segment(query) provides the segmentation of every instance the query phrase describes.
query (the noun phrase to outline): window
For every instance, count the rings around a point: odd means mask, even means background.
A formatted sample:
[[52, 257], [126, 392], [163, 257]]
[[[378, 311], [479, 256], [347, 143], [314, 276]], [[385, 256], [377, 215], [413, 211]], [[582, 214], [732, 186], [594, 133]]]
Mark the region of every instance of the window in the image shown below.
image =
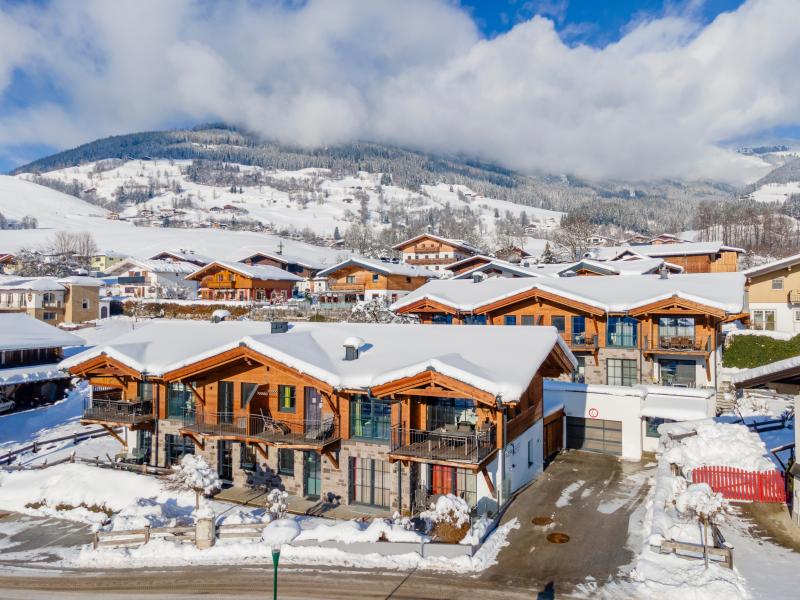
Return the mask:
[[194, 412], [194, 397], [192, 392], [188, 385], [180, 383], [171, 383], [168, 388], [167, 409], [167, 418], [173, 419], [188, 416]]
[[453, 318], [451, 314], [435, 314], [432, 318], [432, 324], [452, 324], [452, 318]]
[[222, 282], [224, 281], [224, 277], [223, 274], [218, 274], [217, 277], [217, 282]]
[[90, 305], [90, 303], [88, 299], [83, 299], [82, 302], [82, 309], [86, 310], [89, 309]]
[[233, 422], [234, 400], [234, 383], [230, 381], [220, 381], [218, 385], [218, 391], [217, 408], [218, 414], [217, 416], [219, 423], [227, 423], [229, 424]]
[[800, 310], [795, 310], [794, 312], [793, 310], [794, 320], [796, 322], [800, 322]]
[[180, 463], [181, 458], [187, 454], [194, 454], [194, 444], [187, 438], [173, 434], [165, 434], [165, 447], [166, 461], [167, 465], [174, 465]]
[[527, 457], [528, 467], [531, 467], [534, 463], [533, 440], [529, 439], [527, 443]]
[[661, 385], [692, 388], [696, 386], [696, 362], [688, 360], [680, 360], [668, 359], [658, 361], [659, 367], [660, 381]]
[[586, 356], [575, 356], [577, 362], [577, 366], [573, 372], [572, 377], [573, 382], [578, 383], [585, 383], [585, 370]]
[[385, 508], [390, 507], [391, 475], [391, 465], [387, 462], [381, 460], [349, 457], [349, 503], [360, 504]]
[[583, 345], [587, 343], [585, 321], [585, 316], [571, 316], [571, 339], [574, 344]]
[[152, 401], [154, 398], [154, 384], [147, 382], [141, 382], [141, 381], [137, 383], [137, 395], [141, 401]]
[[477, 414], [474, 401], [470, 399], [441, 398], [433, 403], [428, 404], [427, 409], [427, 428], [430, 430], [438, 429], [446, 425], [455, 425], [466, 422], [473, 424], [477, 424]]
[[278, 448], [278, 474], [286, 476], [294, 476], [294, 450], [283, 448]]
[[475, 474], [466, 469], [452, 467], [439, 465], [429, 465], [428, 491], [429, 495], [450, 494], [455, 495], [465, 500], [470, 507], [474, 507], [477, 502], [477, 478]]
[[626, 359], [607, 359], [607, 385], [630, 386], [637, 384], [637, 369], [636, 360]]
[[255, 471], [257, 463], [255, 449], [244, 442], [240, 442], [240, 469], [247, 471]]
[[767, 330], [771, 331], [775, 330], [776, 312], [773, 310], [753, 310], [753, 329], [758, 330]]
[[560, 334], [563, 334], [565, 331], [565, 317], [556, 315], [551, 317], [551, 326], [555, 327]]
[[645, 417], [646, 431], [646, 437], [659, 438], [660, 436], [657, 430], [659, 425], [666, 423], [670, 423], [675, 422], [670, 419], [666, 419], [655, 417]]
[[372, 277], [372, 281], [374, 282], [378, 282], [379, 280], [379, 275], [377, 274], [373, 274]]
[[350, 408], [351, 424], [351, 437], [383, 442], [388, 441], [390, 437], [391, 421], [391, 405], [386, 401], [361, 395], [351, 400]]
[[784, 288], [784, 279], [782, 278], [776, 278], [771, 280], [771, 284], [772, 290], [783, 290]]
[[353, 275], [348, 275], [350, 276], [346, 276], [346, 283], [349, 284], [355, 284], [356, 282], [356, 277]]
[[296, 410], [296, 399], [295, 386], [285, 385], [278, 385], [278, 408], [280, 412], [289, 412], [294, 413]]
[[44, 312], [43, 315], [43, 319], [46, 320], [54, 320], [58, 317], [56, 317], [56, 313], [52, 312]]
[[487, 320], [486, 315], [466, 315], [463, 321], [465, 325], [487, 325]]
[[535, 316], [533, 315], [523, 315], [521, 318], [521, 324], [524, 326], [534, 326], [535, 324]]
[[515, 315], [507, 315], [505, 316], [504, 317], [504, 325], [508, 326], [512, 326], [516, 325], [517, 321], [517, 319]]
[[613, 316], [608, 319], [607, 347], [635, 347], [637, 342], [637, 321], [631, 317]]
[[247, 408], [250, 402], [255, 396], [258, 390], [259, 385], [255, 383], [251, 383], [243, 382], [241, 385], [240, 408]]
[[660, 317], [658, 321], [658, 326], [659, 342], [660, 346], [671, 346], [675, 338], [686, 340], [693, 342], [695, 335], [695, 319], [690, 317]]

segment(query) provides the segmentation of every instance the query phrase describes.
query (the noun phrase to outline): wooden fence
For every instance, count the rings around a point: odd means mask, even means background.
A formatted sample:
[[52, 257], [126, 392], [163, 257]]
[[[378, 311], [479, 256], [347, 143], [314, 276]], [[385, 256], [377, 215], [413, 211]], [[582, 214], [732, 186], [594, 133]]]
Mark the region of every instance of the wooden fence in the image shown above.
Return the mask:
[[[196, 526], [187, 526], [164, 528], [153, 528], [146, 526], [142, 529], [120, 531], [94, 532], [93, 547], [117, 547], [140, 546], [146, 544], [153, 539], [161, 539], [172, 541], [190, 542], [196, 545], [197, 537]], [[264, 528], [270, 523], [244, 523], [242, 524], [223, 524], [214, 526], [214, 534], [217, 539], [245, 539], [260, 538]]]
[[712, 544], [708, 546], [700, 544], [670, 540], [663, 540], [657, 550], [661, 553], [671, 553], [682, 557], [692, 559], [702, 559], [707, 555], [710, 561], [721, 562], [729, 569], [733, 569], [733, 546], [727, 543], [718, 528], [712, 523], [710, 525], [712, 533]]
[[[38, 440], [0, 456], [0, 465], [5, 464], [10, 464], [15, 457], [26, 452], [31, 451], [35, 453], [43, 447], [49, 444], [65, 441], [71, 441], [75, 444], [86, 439], [102, 437], [111, 434], [107, 429], [98, 429], [90, 431], [81, 432], [59, 437], [42, 440]], [[114, 431], [118, 434], [122, 429], [116, 428]]]
[[777, 470], [757, 472], [744, 470], [731, 467], [706, 466], [693, 469], [690, 474], [691, 483], [706, 483], [716, 492], [731, 500], [736, 500], [772, 503], [785, 503], [787, 498], [785, 477], [783, 473]]

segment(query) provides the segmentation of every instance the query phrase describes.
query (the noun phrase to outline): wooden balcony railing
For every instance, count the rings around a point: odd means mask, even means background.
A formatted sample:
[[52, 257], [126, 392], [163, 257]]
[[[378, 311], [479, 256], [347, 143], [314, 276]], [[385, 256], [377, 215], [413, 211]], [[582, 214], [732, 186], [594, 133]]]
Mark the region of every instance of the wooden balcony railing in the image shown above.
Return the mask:
[[412, 458], [470, 463], [479, 463], [495, 449], [495, 425], [474, 430], [470, 428], [461, 426], [445, 427], [435, 430], [422, 430], [407, 428], [397, 425], [392, 427], [391, 436], [391, 454], [408, 458]]
[[659, 336], [653, 339], [652, 344], [648, 344], [646, 337], [644, 346], [647, 351], [653, 352], [688, 353], [710, 353], [712, 349], [711, 347], [712, 339], [708, 337], [704, 339], [697, 338], [693, 336]]
[[598, 336], [582, 333], [571, 333], [573, 334], [562, 333], [561, 336], [564, 341], [571, 350], [593, 351], [598, 349]]
[[365, 290], [365, 285], [355, 283], [351, 284], [347, 283], [341, 284], [337, 283], [335, 284], [330, 284], [328, 287], [329, 290], [335, 292], [340, 292], [363, 293]]
[[84, 402], [83, 419], [93, 421], [113, 423], [121, 423], [134, 425], [154, 420], [152, 401], [144, 400], [133, 401], [100, 399], [94, 398]]
[[188, 411], [183, 416], [183, 429], [209, 437], [231, 437], [280, 445], [323, 446], [338, 439], [340, 435], [338, 418], [330, 417], [319, 420], [302, 420], [274, 419], [267, 416], [257, 415], [237, 416], [232, 413], [218, 412]]
[[458, 259], [450, 257], [449, 258], [437, 257], [432, 257], [430, 258], [408, 258], [403, 261], [407, 264], [414, 265], [449, 265], [455, 263]]

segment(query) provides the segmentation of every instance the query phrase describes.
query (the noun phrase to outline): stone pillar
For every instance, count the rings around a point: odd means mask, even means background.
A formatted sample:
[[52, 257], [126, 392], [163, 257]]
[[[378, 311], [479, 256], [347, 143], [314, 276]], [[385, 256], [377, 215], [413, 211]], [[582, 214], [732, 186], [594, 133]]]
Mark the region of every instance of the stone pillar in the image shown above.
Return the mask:
[[203, 517], [196, 520], [196, 547], [199, 549], [207, 549], [214, 545], [215, 539], [215, 526], [213, 517]]

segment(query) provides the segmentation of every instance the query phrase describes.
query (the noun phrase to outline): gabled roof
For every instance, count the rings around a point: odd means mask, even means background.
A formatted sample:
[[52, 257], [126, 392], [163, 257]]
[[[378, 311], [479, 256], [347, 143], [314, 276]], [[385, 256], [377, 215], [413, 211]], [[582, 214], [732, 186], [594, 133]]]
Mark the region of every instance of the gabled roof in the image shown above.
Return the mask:
[[433, 278], [439, 275], [427, 269], [403, 263], [396, 263], [360, 257], [352, 257], [326, 269], [319, 271], [316, 276], [323, 277], [327, 277], [343, 268], [353, 265], [372, 271], [387, 275], [397, 275], [413, 277], [424, 277]]
[[[60, 367], [79, 369], [81, 365], [105, 356], [138, 372], [158, 377], [242, 347], [338, 389], [364, 390], [431, 371], [436, 372], [488, 393], [507, 402], [518, 401], [540, 368], [548, 361], [558, 362], [560, 371], [568, 371], [576, 362], [555, 329], [550, 327], [487, 328], [417, 325], [334, 323], [292, 323], [286, 333], [270, 333], [270, 323], [247, 321], [227, 321], [219, 323], [163, 320], [151, 327], [138, 329], [63, 361]], [[354, 337], [363, 340], [358, 359], [344, 360], [344, 341]]]
[[800, 265], [800, 254], [797, 254], [790, 256], [742, 271], [743, 274], [748, 277], [765, 274]]
[[216, 260], [196, 270], [184, 278], [190, 280], [199, 280], [208, 273], [217, 270], [223, 269], [231, 271], [254, 280], [265, 281], [286, 281], [297, 282], [304, 281], [303, 278], [276, 267], [268, 265], [249, 265], [237, 262], [220, 261]]
[[588, 258], [584, 259], [566, 267], [557, 274], [562, 277], [567, 276], [571, 273], [575, 273], [584, 269], [600, 274], [611, 275], [637, 275], [652, 274], [657, 272], [664, 266], [673, 273], [680, 273], [684, 272], [684, 268], [667, 262], [662, 258], [644, 258], [635, 260], [601, 261]]
[[[453, 276], [455, 280], [470, 279], [475, 273], [481, 273], [492, 270], [496, 270], [514, 277], [552, 277], [557, 276], [554, 269], [549, 268], [536, 271], [536, 267], [525, 267], [521, 265], [498, 259], [492, 259], [491, 261], [480, 264], [473, 268]], [[547, 265], [549, 267], [556, 265]]]
[[183, 250], [173, 251], [169, 250], [160, 252], [150, 258], [150, 260], [164, 260], [164, 257], [169, 257], [174, 260], [193, 263], [194, 264], [200, 266], [206, 265], [213, 261], [213, 258], [195, 253], [193, 251]]
[[467, 313], [479, 310], [485, 306], [537, 290], [603, 310], [608, 313], [622, 313], [669, 298], [679, 298], [731, 314], [741, 313], [744, 305], [744, 276], [740, 273], [702, 273], [671, 275], [665, 280], [658, 275], [644, 275], [625, 277], [511, 278], [489, 278], [478, 283], [465, 279], [434, 280], [403, 297], [392, 305], [392, 310], [398, 310], [425, 298]]
[[262, 256], [284, 264], [295, 264], [311, 270], [321, 270], [325, 265], [299, 257], [273, 251], [262, 250], [252, 253], [238, 261], [243, 263], [256, 257]]
[[0, 290], [19, 290], [44, 292], [55, 291], [66, 291], [66, 288], [53, 277], [22, 277], [11, 275], [0, 275]]
[[45, 323], [23, 313], [0, 313], [0, 330], [2, 334], [0, 338], [0, 350], [13, 350], [75, 346], [82, 346], [85, 342], [82, 338]]
[[446, 238], [432, 234], [427, 233], [421, 234], [397, 244], [391, 247], [396, 250], [401, 250], [406, 247], [413, 244], [422, 239], [427, 238], [461, 248], [469, 252], [477, 254], [479, 250], [466, 241], [458, 239]]
[[111, 266], [104, 271], [105, 274], [112, 275], [121, 273], [132, 268], [155, 273], [187, 274], [191, 273], [197, 269], [197, 265], [189, 262], [181, 261], [153, 260], [145, 260], [129, 257]]
[[745, 249], [725, 245], [719, 241], [709, 242], [689, 242], [669, 244], [660, 244], [617, 246], [602, 247], [594, 248], [586, 253], [586, 257], [598, 260], [616, 260], [627, 254], [638, 255], [644, 257], [658, 257], [681, 256], [715, 254], [726, 251], [744, 253]]
[[464, 258], [445, 266], [444, 268], [452, 271], [462, 266], [471, 262], [479, 262], [486, 263], [491, 262], [498, 259], [487, 255], [480, 254], [476, 254]]

